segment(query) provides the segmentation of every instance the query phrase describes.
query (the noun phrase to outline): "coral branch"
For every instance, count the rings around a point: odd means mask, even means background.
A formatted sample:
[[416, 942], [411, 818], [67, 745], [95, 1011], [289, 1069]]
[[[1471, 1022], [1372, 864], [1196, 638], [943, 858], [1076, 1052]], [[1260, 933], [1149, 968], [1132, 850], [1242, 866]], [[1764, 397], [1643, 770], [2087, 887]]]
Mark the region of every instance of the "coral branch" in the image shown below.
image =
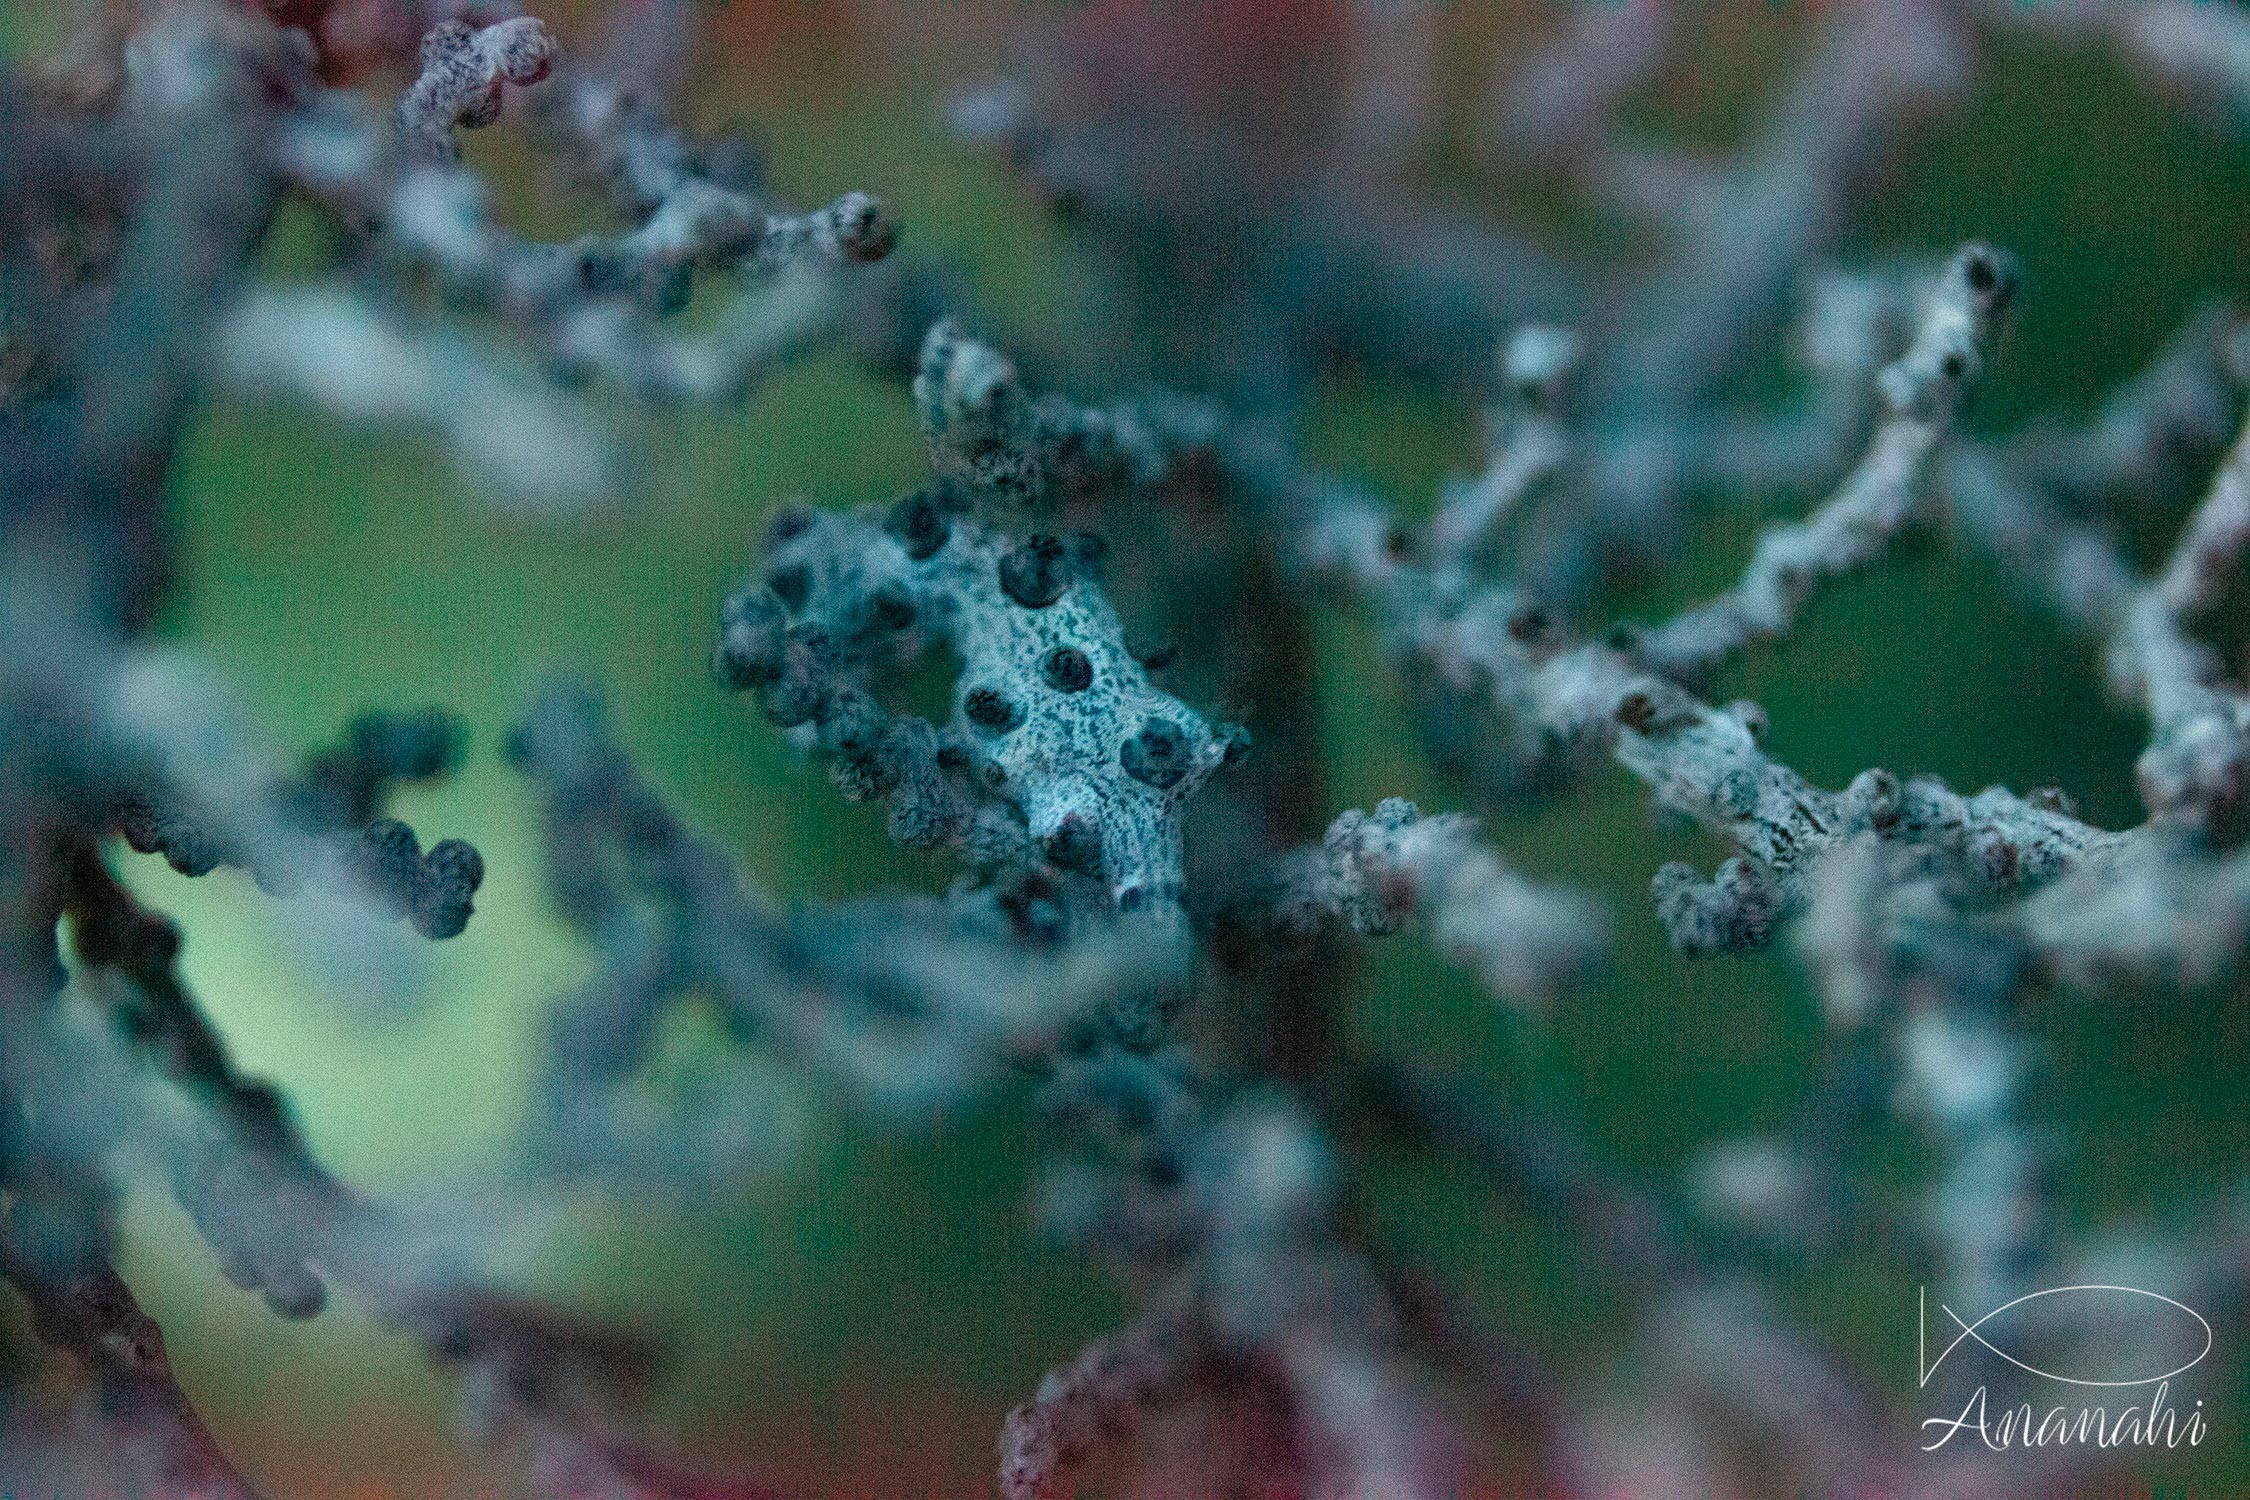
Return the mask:
[[2144, 802], [2153, 816], [2175, 818], [2211, 837], [2232, 838], [2245, 794], [2250, 700], [2225, 678], [2216, 653], [2187, 634], [2189, 620], [2213, 606], [2250, 533], [2249, 438], [2241, 438], [2221, 462], [2160, 576], [2139, 580], [2106, 535], [2056, 502], [2083, 497], [2086, 471], [2073, 473], [2060, 457], [2080, 453], [2108, 489], [2144, 481], [2166, 456], [2197, 445], [2229, 403], [2237, 333], [2225, 318], [2195, 317], [2151, 369], [2118, 394], [2085, 433], [2049, 432], [2003, 453], [1970, 448], [1954, 455], [1948, 476], [1956, 513], [1972, 537], [2049, 598], [2075, 627], [2101, 641], [2112, 692], [2148, 712], [2152, 738], [2136, 769]]
[[1577, 335], [1566, 330], [1534, 325], [1515, 331], [1502, 352], [1500, 375], [1510, 401], [1488, 415], [1489, 464], [1485, 473], [1449, 492], [1427, 528], [1433, 554], [1440, 564], [1456, 560], [1495, 529], [1520, 506], [1529, 492], [1556, 473], [1571, 449], [1555, 416], [1563, 390], [1576, 374], [1583, 350]]
[[1944, 7], [1899, 0], [1877, 0], [1836, 14], [1824, 29], [1806, 65], [1791, 78], [1746, 149], [1714, 185], [1709, 208], [1693, 217], [1693, 232], [1626, 305], [1619, 324], [1631, 340], [1614, 380], [1628, 400], [1673, 404], [1703, 394], [1737, 364], [1747, 335], [1776, 315], [1798, 270], [1823, 253], [1844, 222], [1853, 183], [1863, 179], [1915, 112], [1962, 89], [1970, 73], [1969, 39]]
[[419, 76], [397, 105], [397, 124], [411, 160], [447, 164], [458, 159], [454, 127], [477, 128], [492, 124], [500, 115], [504, 85], [525, 88], [546, 78], [556, 49], [542, 22], [532, 17], [516, 17], [477, 29], [462, 21], [442, 21], [422, 38]]
[[1183, 1361], [1194, 1345], [1190, 1333], [1178, 1324], [1180, 1310], [1151, 1308], [1126, 1327], [1095, 1339], [1070, 1364], [1047, 1373], [1033, 1398], [1009, 1412], [1000, 1437], [999, 1491], [1004, 1500], [1054, 1500], [1069, 1469], [1085, 1460], [1098, 1443], [1130, 1437], [1142, 1408], [1163, 1400], [1185, 1382], [1189, 1371]]
[[[791, 512], [776, 529], [767, 575], [729, 597], [714, 663], [724, 681], [756, 691], [765, 713], [786, 728], [806, 724], [849, 792], [890, 797], [892, 833], [908, 844], [958, 846], [979, 865], [1022, 860], [1031, 848], [1060, 869], [1098, 875], [1121, 910], [1176, 905], [1181, 885], [1180, 807], [1243, 742], [1152, 684], [1096, 578], [1098, 541], [996, 532], [967, 511], [958, 490], [944, 484], [901, 501], [884, 520]], [[1026, 402], [1002, 357], [941, 324], [928, 338], [917, 390], [937, 471], [995, 501], [1031, 502], [1053, 481], [1051, 453], [1067, 432], [1085, 469], [1109, 463], [1105, 428], [1062, 421], [1069, 409]], [[941, 642], [962, 660], [952, 721], [943, 727], [883, 708], [870, 692], [874, 669], [910, 662]]]
[[[813, 1064], [876, 1107], [917, 1115], [953, 1099], [1009, 1058], [1051, 1046], [1065, 1023], [1108, 1006], [1128, 1011], [1171, 983], [1181, 958], [1171, 933], [1145, 924], [1046, 932], [1037, 945], [1018, 942], [1020, 924], [1041, 922], [1037, 889], [1020, 885], [949, 903], [909, 898], [828, 909], [784, 912], [745, 887], [725, 853], [679, 823], [607, 735], [599, 705], [583, 690], [559, 683], [544, 691], [510, 741], [509, 756], [542, 790], [548, 827], [550, 881], [564, 914], [599, 938], [609, 959], [605, 974], [564, 1008], [554, 1024], [553, 1145], [594, 1166], [662, 1160], [621, 1133], [606, 1145], [590, 1124], [613, 1116], [599, 1101], [639, 1064], [661, 1009], [699, 991], [716, 999], [730, 1027]], [[756, 1136], [713, 1131], [712, 1144], [753, 1155]]]
[[215, 801], [201, 788], [166, 778], [125, 792], [115, 813], [118, 830], [138, 853], [160, 853], [181, 873], [196, 877], [222, 865], [243, 867], [269, 893], [286, 896], [328, 876], [325, 867], [336, 866], [430, 939], [452, 938], [464, 929], [485, 870], [479, 853], [462, 840], [444, 839], [423, 852], [412, 828], [378, 815], [381, 796], [393, 783], [426, 781], [446, 774], [458, 756], [458, 727], [435, 711], [404, 717], [367, 716], [353, 722], [343, 745], [313, 757], [297, 778], [251, 794], [247, 806], [228, 807], [224, 790]]
[[[21, 1222], [0, 1222], [0, 1275], [29, 1301], [36, 1330], [48, 1343], [70, 1350], [98, 1373], [101, 1409], [97, 1416], [99, 1449], [89, 1443], [83, 1458], [73, 1455], [66, 1474], [49, 1476], [57, 1485], [90, 1486], [81, 1493], [110, 1492], [100, 1486], [113, 1481], [153, 1500], [256, 1500], [258, 1492], [227, 1460], [172, 1375], [160, 1329], [139, 1307], [123, 1280], [107, 1263], [92, 1263], [57, 1274], [38, 1264], [20, 1240]], [[38, 1469], [19, 1470], [15, 1459], [0, 1456], [0, 1482], [11, 1490], [40, 1483]], [[85, 1470], [97, 1452], [99, 1468], [111, 1471], [106, 1481]]]
[[1749, 644], [1785, 634], [1817, 584], [1869, 563], [1916, 511], [1934, 450], [1948, 429], [1963, 386], [1979, 371], [1998, 316], [2012, 295], [2017, 274], [2011, 261], [1986, 245], [1973, 244], [1960, 251], [1942, 275], [1906, 354], [1885, 370], [1879, 382], [1887, 412], [1863, 459], [1838, 492], [1804, 522], [1767, 532], [1743, 578], [1727, 594], [1675, 617], [1642, 637], [1636, 650], [1651, 666], [1683, 680], [1694, 679], [1718, 659]]
[[1473, 821], [1454, 814], [1425, 818], [1411, 802], [1393, 798], [1380, 804], [1372, 816], [1352, 810], [1335, 819], [1320, 847], [1284, 857], [1276, 872], [1275, 914], [1289, 930], [1307, 935], [1327, 923], [1340, 923], [1365, 936], [1394, 933], [1409, 915], [1418, 915], [1440, 951], [1475, 968], [1491, 993], [1512, 1003], [1537, 1006], [1584, 972], [1604, 942], [1604, 922], [1592, 902], [1573, 892], [1538, 887], [1512, 872], [1476, 840]]
[[[664, 120], [654, 103], [560, 59], [536, 21], [518, 18], [476, 32], [449, 21], [430, 33], [428, 70], [400, 106], [401, 129], [387, 136], [354, 94], [307, 85], [301, 103], [278, 119], [271, 164], [281, 181], [324, 207], [378, 255], [405, 272], [430, 271], [452, 292], [507, 320], [567, 371], [605, 376], [649, 397], [733, 400], [762, 370], [836, 316], [836, 273], [889, 254], [898, 234], [878, 199], [855, 191], [808, 215], [786, 212], [705, 164], [705, 155]], [[526, 240], [495, 222], [482, 183], [453, 160], [450, 126], [484, 121], [498, 101], [501, 82], [549, 74], [534, 111], [558, 155], [607, 192], [631, 227], [556, 245]], [[696, 268], [731, 268], [757, 283], [791, 272], [768, 293], [744, 287], [713, 326], [689, 338], [668, 333], [661, 319], [685, 304]]]
[[2250, 535], [2250, 432], [2245, 432], [2217, 471], [2208, 494], [2188, 522], [2163, 573], [2130, 601], [2112, 636], [2108, 663], [2112, 684], [2120, 693], [2144, 700], [2151, 722], [2151, 741], [2135, 768], [2143, 798], [2153, 816], [2177, 815], [2209, 833], [2231, 833], [2250, 789], [2250, 697], [2225, 681], [2216, 652], [2185, 635], [2187, 618], [2214, 605], [2226, 572], [2235, 567]]
[[585, 403], [551, 388], [466, 338], [404, 323], [339, 289], [284, 290], [263, 287], [242, 297], [219, 331], [218, 374], [230, 384], [256, 392], [287, 392], [315, 401], [346, 420], [365, 422], [407, 421], [442, 434], [470, 485], [491, 485], [519, 509], [548, 512], [582, 510], [615, 494], [621, 487], [619, 459], [603, 436], [603, 420]]

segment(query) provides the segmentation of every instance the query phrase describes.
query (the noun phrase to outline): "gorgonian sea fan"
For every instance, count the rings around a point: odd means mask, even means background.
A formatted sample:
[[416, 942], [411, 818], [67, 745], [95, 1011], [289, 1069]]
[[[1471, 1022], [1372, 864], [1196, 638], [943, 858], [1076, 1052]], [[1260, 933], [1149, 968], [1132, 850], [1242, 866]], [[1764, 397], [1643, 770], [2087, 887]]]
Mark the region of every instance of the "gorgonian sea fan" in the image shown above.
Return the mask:
[[[232, 1281], [284, 1318], [314, 1318], [339, 1291], [456, 1375], [470, 1427], [534, 1495], [774, 1494], [696, 1471], [641, 1408], [656, 1352], [501, 1284], [490, 1224], [573, 1193], [707, 1203], [794, 1156], [823, 1110], [919, 1131], [1030, 1078], [1041, 1225], [1118, 1274], [1130, 1311], [994, 1413], [1001, 1494], [1058, 1496], [1090, 1465], [1158, 1494], [2007, 1493], [2084, 1487], [2122, 1456], [2078, 1445], [2014, 1466], [1901, 1441], [1883, 1394], [1789, 1308], [1771, 1258], [1895, 1240], [1955, 1305], [1989, 1308], [2162, 1265], [2187, 1303], [2232, 1307], [2250, 1285], [2238, 1183], [2126, 1241], [2089, 1235], [2064, 1207], [2032, 1008], [2050, 995], [2110, 996], [2139, 1025], [2159, 998], [2231, 983], [2250, 944], [2250, 700], [2220, 628], [2250, 537], [2245, 327], [2212, 305], [2088, 416], [2002, 435], [1964, 417], [2017, 305], [2040, 295], [2010, 251], [1980, 239], [1871, 259], [1840, 250], [1906, 141], [1951, 127], [2021, 48], [2094, 51], [2224, 129], [2250, 97], [2242, 18], [2185, 3], [2052, 9], [1866, 0], [1806, 20], [1754, 118], [1724, 151], [1686, 152], [1631, 125], [1738, 22], [1596, 5], [1559, 15], [1467, 89], [1475, 28], [1441, 10], [1096, 7], [1036, 19], [1018, 69], [950, 100], [951, 171], [989, 150], [1070, 239], [1083, 307], [1010, 329], [1001, 288], [911, 241], [868, 191], [792, 209], [744, 138], [686, 127], [716, 21], [675, 0], [623, 5], [581, 29], [475, 2], [110, 6], [61, 58], [0, 76], [0, 1263], [42, 1350], [0, 1374], [0, 1491], [210, 1496], [257, 1489], [196, 1410], [121, 1270], [124, 1185], [158, 1179]], [[171, 501], [189, 427], [214, 391], [281, 396], [428, 437], [517, 525], [656, 524], [635, 451], [672, 406], [735, 408], [815, 346], [913, 409], [927, 473], [876, 503], [781, 506], [697, 652], [758, 711], [740, 733], [785, 740], [942, 872], [941, 888], [806, 902], [767, 890], [636, 755], [618, 684], [548, 677], [499, 747], [537, 810], [547, 896], [591, 960], [546, 1012], [524, 1136], [478, 1216], [363, 1192], [324, 1165], [281, 1090], [247, 1071], [182, 972], [183, 932], [137, 881], [135, 856], [247, 877], [304, 945], [368, 988], [475, 924], [486, 856], [392, 815], [476, 748], [445, 710], [367, 711], [292, 768], [266, 750], [214, 673], [158, 633], [190, 560]], [[2062, 788], [1964, 790], [1908, 767], [1815, 777], [1795, 725], [1721, 689], [1929, 540], [2051, 610], [2145, 733], [2134, 827], [2092, 822]], [[1351, 973], [1362, 941], [1412, 931], [1540, 1038], [1639, 933], [1661, 933], [1677, 966], [1778, 949], [1816, 996], [1820, 1078], [1800, 1116], [1762, 1136], [1703, 1142], [1673, 1193], [1629, 1181], [1566, 1106], [1446, 1070], [1412, 1025], [1364, 1025]], [[1454, 1160], [1532, 1209], [1633, 1328], [1604, 1400], [1392, 1231], [1366, 1187], [1395, 1155]], [[1320, 463], [1311, 434], [1339, 371], [1482, 403], [1480, 465], [1409, 507]], [[1524, 809], [1645, 805], [1697, 830], [1698, 860], [1648, 860], [1640, 912], [1609, 911], [1584, 870], [1502, 856]], [[1444, 774], [1343, 798], [1337, 698], [1410, 763]], [[2043, 1350], [2147, 1340], [2056, 1303], [2012, 1333]], [[868, 56], [924, 61], [873, 8], [819, 21]], [[1863, 1159], [1888, 1130], [1920, 1144], [1911, 1184], [1867, 1182]], [[1528, 231], [1498, 204], [1541, 204], [1601, 234]], [[1995, 1405], [2036, 1401], [2036, 1359], [1991, 1378]], [[1372, 647], [1337, 695], [1322, 655], [1361, 637]], [[707, 1071], [682, 1073], [676, 1036], [708, 1021]], [[1726, 578], [1675, 565], [1741, 536]], [[1788, 520], [1722, 502], [1808, 499]], [[1612, 619], [1635, 579], [1653, 617]]]

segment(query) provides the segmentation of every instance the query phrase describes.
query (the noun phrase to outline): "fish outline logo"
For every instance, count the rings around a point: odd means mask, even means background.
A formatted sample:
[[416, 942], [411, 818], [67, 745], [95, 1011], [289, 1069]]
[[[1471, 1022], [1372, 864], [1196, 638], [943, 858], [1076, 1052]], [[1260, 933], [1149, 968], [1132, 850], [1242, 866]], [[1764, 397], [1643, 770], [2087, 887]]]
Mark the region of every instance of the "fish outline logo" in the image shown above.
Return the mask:
[[[2084, 1283], [2042, 1289], [2015, 1297], [1988, 1311], [1972, 1323], [1942, 1302], [1939, 1308], [1959, 1330], [1932, 1361], [1928, 1356], [1927, 1287], [1918, 1287], [1917, 1353], [1918, 1389], [1925, 1388], [1938, 1369], [1963, 1342], [1971, 1340], [1993, 1354], [2034, 1376], [2064, 1384], [2101, 1389], [2119, 1389], [2155, 1385], [2173, 1379], [2200, 1364], [2214, 1348], [2215, 1336], [2211, 1325], [2199, 1312], [2176, 1299], [2138, 1287], [2104, 1283]], [[2117, 1293], [2146, 1298], [2185, 1313], [2202, 1332], [2202, 1346], [2188, 1361], [2162, 1373], [2125, 1379], [2098, 1380], [2056, 1373], [2033, 1365], [1993, 1343], [1982, 1330], [1996, 1318], [2014, 1308], [2041, 1298], [2072, 1294], [2096, 1294]]]

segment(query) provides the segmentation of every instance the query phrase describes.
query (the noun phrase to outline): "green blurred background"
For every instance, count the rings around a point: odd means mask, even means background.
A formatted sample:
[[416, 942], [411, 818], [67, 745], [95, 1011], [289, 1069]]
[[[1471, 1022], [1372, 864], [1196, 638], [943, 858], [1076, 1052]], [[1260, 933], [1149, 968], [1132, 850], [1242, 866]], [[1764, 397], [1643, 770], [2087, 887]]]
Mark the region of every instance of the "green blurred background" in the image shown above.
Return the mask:
[[[646, 491], [617, 513], [575, 523], [506, 520], [459, 491], [447, 456], [410, 434], [351, 430], [304, 410], [215, 402], [196, 424], [175, 482], [186, 587], [164, 630], [228, 671], [281, 748], [311, 747], [365, 706], [446, 703], [472, 726], [467, 769], [399, 810], [426, 834], [475, 841], [491, 872], [467, 934], [433, 951], [434, 988], [406, 1018], [374, 1019], [297, 960], [263, 899], [231, 874], [190, 883], [142, 861], [136, 883], [187, 929], [186, 972], [245, 1066], [282, 1084], [326, 1161], [368, 1191], [404, 1193], [502, 1168], [516, 1146], [545, 1008], [588, 958], [543, 909], [533, 806], [495, 748], [540, 672], [561, 665], [598, 679], [645, 770], [772, 891], [819, 899], [941, 880], [937, 866], [908, 859], [704, 669], [717, 606], [775, 504], [888, 501], [925, 472], [905, 391], [818, 356], [763, 384], [740, 410], [620, 415], [646, 456]], [[670, 1354], [650, 1418], [696, 1451], [812, 1493], [984, 1493], [1002, 1413], [1122, 1309], [1116, 1290], [1078, 1257], [1043, 1245], [1025, 1209], [1037, 1131], [1026, 1084], [1008, 1083], [931, 1134], [895, 1135], [831, 1111], [801, 1159], [729, 1200], [683, 1208], [576, 1196], [511, 1242], [503, 1277], [658, 1340]], [[2156, 349], [2194, 303], [2243, 296], [2250, 156], [2239, 138], [2182, 115], [2099, 56], [2002, 47], [1964, 109], [1930, 125], [1866, 202], [1841, 259], [1989, 236], [2022, 257], [2026, 290], [1972, 420], [2002, 430], [2038, 413], [2080, 413]], [[1646, 891], [1661, 859], [1719, 857], [1695, 835], [1656, 824], [1621, 772], [1556, 806], [1482, 807], [1493, 841], [1522, 869], [1599, 893], [1615, 916], [1616, 954], [1601, 978], [1537, 1029], [1508, 1018], [1410, 938], [1371, 951], [1348, 1001], [1351, 1035], [1471, 1069], [1499, 1088], [1574, 1109], [1622, 1173], [1666, 1188], [1699, 1144], [1785, 1125], [1811, 1085], [1819, 1038], [1811, 997], [1784, 955], [1689, 963], [1666, 952]], [[1717, 691], [1763, 701], [1776, 754], [1830, 786], [1871, 765], [1941, 774], [1957, 786], [2061, 784], [2111, 827], [2134, 821], [2139, 722], [2103, 702], [2091, 653], [1938, 538], [1823, 596], [1791, 640], [1738, 666]], [[869, 26], [855, 11], [735, 5], [711, 12], [694, 114], [760, 134], [776, 189], [802, 203], [863, 186], [891, 200], [914, 252], [952, 261], [1007, 334], [1100, 316], [1088, 255], [988, 158], [942, 133], [938, 109], [976, 49], [939, 13]], [[181, 1215], [153, 1188], [133, 1196], [126, 1271], [166, 1333], [184, 1384], [245, 1469], [284, 1495], [468, 1493], [495, 1482], [415, 1348], [342, 1301], [313, 1322], [288, 1324], [228, 1285]], [[2244, 1177], [2250, 1014], [2234, 995], [2161, 1006], [2048, 1004], [2028, 1020], [2045, 1053], [2035, 1103], [2072, 1144], [2060, 1208], [2079, 1227], [2140, 1223]], [[1622, 1304], [1563, 1236], [1487, 1191], [1460, 1165], [1387, 1149], [1362, 1164], [1362, 1203], [1380, 1229], [1565, 1370], [1596, 1375], [1619, 1346]], [[1441, 476], [1477, 462], [1475, 412], [1443, 394], [1345, 370], [1328, 380], [1307, 435], [1314, 454], [1419, 511]], [[1320, 713], [1338, 809], [1404, 793], [1435, 809], [1474, 805], [1392, 730], [1405, 710], [1361, 621], [1330, 615], [1320, 626]], [[1885, 1390], [1912, 1392], [1912, 1294], [1926, 1272], [1878, 1241], [1817, 1267], [1777, 1269], [1780, 1296]], [[1746, 124], [1804, 32], [1802, 16], [1756, 6], [1699, 22], [1699, 66], [1635, 100], [1637, 123], [1721, 145]], [[1612, 602], [1642, 617], [1724, 582], [1762, 523], [1800, 511], [1807, 495], [1724, 496], [1662, 587]], [[2250, 1486], [2244, 1385], [2213, 1367], [2197, 1373], [2214, 1437], [2162, 1477], [2203, 1493]], [[1449, 117], [1466, 133], [1487, 58], [1523, 18], [1483, 9], [1450, 14]], [[275, 275], [318, 266], [322, 231], [292, 219], [274, 236]], [[473, 140], [470, 158], [519, 183], [523, 146], [506, 124]], [[1910, 1182], [1916, 1149], [1907, 1134], [1867, 1143], [1868, 1172]], [[52, 39], [60, 18], [37, 8], [6, 13], [18, 55]], [[1432, 168], [1453, 197], [1490, 198], [1456, 151]], [[2220, 1357], [2243, 1354], [2242, 1327], [2219, 1327]]]

